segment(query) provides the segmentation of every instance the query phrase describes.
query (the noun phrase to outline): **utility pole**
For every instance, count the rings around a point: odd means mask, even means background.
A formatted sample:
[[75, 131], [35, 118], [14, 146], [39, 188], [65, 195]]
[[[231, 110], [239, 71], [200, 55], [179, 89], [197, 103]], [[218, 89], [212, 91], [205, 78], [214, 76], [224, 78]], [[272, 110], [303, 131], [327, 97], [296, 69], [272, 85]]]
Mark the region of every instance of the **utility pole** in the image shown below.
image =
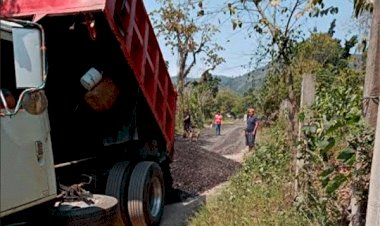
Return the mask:
[[369, 125], [375, 128], [376, 126], [378, 108], [377, 103], [377, 98], [380, 94], [380, 76], [379, 72], [380, 66], [380, 54], [379, 47], [380, 41], [379, 37], [380, 29], [380, 4], [379, 0], [374, 0], [374, 3], [371, 27], [370, 32], [370, 36], [367, 57], [366, 69], [366, 73], [364, 87], [364, 104], [363, 108], [364, 116]]
[[380, 172], [380, 122], [379, 113], [377, 120], [377, 125], [376, 130], [374, 150], [371, 169], [370, 182], [368, 202], [367, 209], [366, 226], [380, 226], [380, 176], [379, 178]]
[[371, 126], [376, 127], [375, 145], [374, 145], [372, 165], [371, 167], [370, 182], [367, 211], [366, 222], [366, 226], [376, 226], [380, 225], [380, 121], [378, 113], [379, 106], [378, 105], [378, 98], [380, 95], [380, 81], [379, 77], [380, 59], [380, 40], [379, 36], [380, 30], [380, 0], [374, 0], [373, 15], [371, 27], [369, 44], [367, 62], [366, 74], [364, 92], [365, 103], [364, 110], [366, 120]]

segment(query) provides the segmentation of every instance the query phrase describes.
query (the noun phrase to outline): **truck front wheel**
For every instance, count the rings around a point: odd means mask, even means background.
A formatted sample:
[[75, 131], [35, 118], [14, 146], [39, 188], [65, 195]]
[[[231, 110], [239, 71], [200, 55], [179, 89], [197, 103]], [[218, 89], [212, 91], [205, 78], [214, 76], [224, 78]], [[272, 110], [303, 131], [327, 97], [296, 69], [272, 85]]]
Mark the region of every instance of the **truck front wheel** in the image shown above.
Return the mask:
[[128, 195], [128, 209], [131, 222], [133, 226], [158, 225], [162, 216], [164, 207], [165, 186], [164, 185], [163, 174], [160, 167], [157, 163], [149, 161], [145, 161], [137, 164], [133, 171], [131, 175], [129, 186]]

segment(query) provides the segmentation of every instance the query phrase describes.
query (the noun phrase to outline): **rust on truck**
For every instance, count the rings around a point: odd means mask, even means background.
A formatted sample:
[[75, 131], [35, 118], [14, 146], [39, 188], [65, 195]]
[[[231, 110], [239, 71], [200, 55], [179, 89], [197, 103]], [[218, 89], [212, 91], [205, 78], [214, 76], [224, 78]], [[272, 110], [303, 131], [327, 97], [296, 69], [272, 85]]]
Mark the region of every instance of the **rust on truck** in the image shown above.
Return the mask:
[[[165, 139], [168, 154], [171, 158], [173, 154], [176, 101], [177, 95], [169, 75], [168, 70], [152, 26], [142, 0], [68, 0], [64, 1], [58, 0], [4, 0], [0, 7], [0, 14], [2, 18], [31, 18], [35, 23], [47, 16], [56, 16], [80, 13], [102, 12], [107, 21], [110, 28], [118, 42], [126, 60], [133, 72], [138, 84]], [[96, 36], [96, 30], [92, 30], [89, 25], [90, 33]]]

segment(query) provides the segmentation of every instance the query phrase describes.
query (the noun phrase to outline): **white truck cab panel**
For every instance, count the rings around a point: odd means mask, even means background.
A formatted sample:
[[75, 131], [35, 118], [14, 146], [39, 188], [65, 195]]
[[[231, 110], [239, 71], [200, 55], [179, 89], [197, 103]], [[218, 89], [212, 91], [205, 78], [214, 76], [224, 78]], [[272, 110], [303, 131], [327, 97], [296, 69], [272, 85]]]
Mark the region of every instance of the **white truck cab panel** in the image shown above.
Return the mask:
[[0, 168], [0, 189], [1, 195], [0, 203], [1, 217], [6, 215], [37, 204], [56, 197], [56, 187], [55, 174], [52, 149], [50, 137], [50, 131], [47, 111], [39, 115], [32, 115], [22, 110], [12, 117], [4, 117], [0, 118], [0, 125], [1, 129], [0, 134], [1, 143]]

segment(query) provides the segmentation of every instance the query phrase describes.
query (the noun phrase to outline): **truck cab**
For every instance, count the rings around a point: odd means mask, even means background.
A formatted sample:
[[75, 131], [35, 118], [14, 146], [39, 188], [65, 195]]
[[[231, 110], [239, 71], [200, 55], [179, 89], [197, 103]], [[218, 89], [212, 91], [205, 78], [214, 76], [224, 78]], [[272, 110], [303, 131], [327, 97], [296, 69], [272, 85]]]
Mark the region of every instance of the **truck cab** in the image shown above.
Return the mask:
[[142, 0], [50, 1], [5, 0], [0, 8], [1, 29], [0, 126], [1, 149], [0, 220], [5, 225], [24, 223], [62, 225], [156, 225], [160, 220], [166, 195], [170, 192], [172, 182], [169, 167], [173, 153], [176, 94]]
[[[1, 31], [0, 35], [1, 43], [1, 82], [0, 88], [1, 106], [0, 129], [1, 149], [0, 155], [1, 203], [1, 211], [0, 216], [28, 207], [33, 203], [40, 203], [55, 198], [57, 193], [55, 179], [52, 148], [51, 144], [49, 118], [46, 111], [36, 113], [31, 109], [25, 108], [32, 92], [41, 92], [40, 95], [44, 95], [42, 91], [34, 91], [34, 89], [43, 86], [41, 52], [38, 47], [41, 43], [40, 32], [38, 28], [26, 28], [19, 24], [1, 20]], [[16, 104], [15, 100], [15, 96], [21, 96], [22, 93], [23, 98]], [[35, 104], [40, 101], [37, 98], [33, 104]]]

